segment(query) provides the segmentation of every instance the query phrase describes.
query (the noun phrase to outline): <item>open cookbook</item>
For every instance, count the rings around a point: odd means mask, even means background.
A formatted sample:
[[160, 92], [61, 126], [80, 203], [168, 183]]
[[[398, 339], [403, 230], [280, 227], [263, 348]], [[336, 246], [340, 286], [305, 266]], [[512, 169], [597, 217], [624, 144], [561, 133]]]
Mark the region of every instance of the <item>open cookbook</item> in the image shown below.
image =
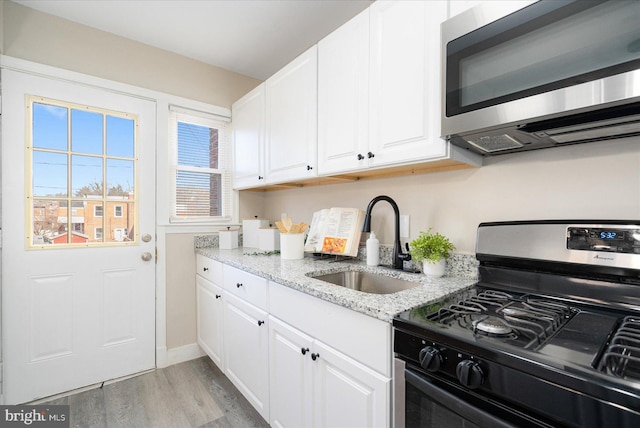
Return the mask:
[[354, 257], [357, 256], [358, 250], [364, 218], [364, 211], [356, 208], [345, 208], [333, 207], [335, 208], [324, 209], [314, 213], [312, 219], [304, 250], [306, 252], [332, 254], [342, 255]]

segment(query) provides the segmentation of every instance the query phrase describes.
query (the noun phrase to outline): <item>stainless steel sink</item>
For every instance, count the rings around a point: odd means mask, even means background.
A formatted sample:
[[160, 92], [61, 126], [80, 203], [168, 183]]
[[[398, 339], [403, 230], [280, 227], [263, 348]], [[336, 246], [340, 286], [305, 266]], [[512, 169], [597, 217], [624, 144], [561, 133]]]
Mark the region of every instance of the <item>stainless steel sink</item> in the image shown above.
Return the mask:
[[316, 279], [340, 286], [367, 293], [378, 294], [389, 294], [419, 286], [421, 283], [391, 277], [362, 271], [344, 271], [322, 275], [311, 276]]

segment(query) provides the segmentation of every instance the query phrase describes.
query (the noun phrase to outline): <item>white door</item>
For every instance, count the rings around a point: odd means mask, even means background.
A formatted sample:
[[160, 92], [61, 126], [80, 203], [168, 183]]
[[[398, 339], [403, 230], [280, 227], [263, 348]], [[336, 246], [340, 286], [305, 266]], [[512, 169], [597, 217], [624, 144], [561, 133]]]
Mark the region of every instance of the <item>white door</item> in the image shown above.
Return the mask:
[[21, 403], [146, 370], [155, 367], [155, 179], [155, 145], [155, 103], [109, 91], [4, 69], [2, 73], [2, 293], [3, 389], [5, 404]]

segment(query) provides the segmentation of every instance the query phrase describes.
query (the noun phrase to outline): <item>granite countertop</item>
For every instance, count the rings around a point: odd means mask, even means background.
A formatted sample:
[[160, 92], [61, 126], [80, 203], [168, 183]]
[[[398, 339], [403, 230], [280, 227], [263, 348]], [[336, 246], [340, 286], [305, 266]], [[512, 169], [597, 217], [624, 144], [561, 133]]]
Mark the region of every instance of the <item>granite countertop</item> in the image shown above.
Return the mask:
[[[445, 276], [441, 278], [429, 278], [422, 274], [414, 274], [381, 267], [371, 267], [362, 262], [354, 261], [333, 261], [325, 259], [317, 259], [310, 255], [300, 260], [282, 260], [279, 255], [267, 255], [254, 248], [241, 248], [230, 250], [225, 250], [213, 247], [196, 248], [196, 253], [286, 286], [390, 323], [394, 316], [406, 310], [425, 304], [439, 301], [451, 294], [472, 286], [477, 280], [472, 276]], [[311, 277], [317, 275], [343, 271], [348, 269], [365, 271], [422, 283], [418, 287], [389, 294], [370, 294], [334, 285]]]

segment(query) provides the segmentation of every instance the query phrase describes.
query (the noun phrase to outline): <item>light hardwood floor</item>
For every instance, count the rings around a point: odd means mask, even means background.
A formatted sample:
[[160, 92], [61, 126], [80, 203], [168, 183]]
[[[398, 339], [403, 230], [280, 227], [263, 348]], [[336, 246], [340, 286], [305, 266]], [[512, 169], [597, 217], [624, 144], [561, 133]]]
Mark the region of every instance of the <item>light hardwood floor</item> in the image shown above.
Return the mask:
[[264, 420], [207, 356], [97, 388], [51, 401], [47, 404], [70, 404], [70, 426], [85, 428], [119, 427], [144, 428], [179, 428], [183, 427], [206, 428], [232, 427], [236, 428], [269, 427]]

